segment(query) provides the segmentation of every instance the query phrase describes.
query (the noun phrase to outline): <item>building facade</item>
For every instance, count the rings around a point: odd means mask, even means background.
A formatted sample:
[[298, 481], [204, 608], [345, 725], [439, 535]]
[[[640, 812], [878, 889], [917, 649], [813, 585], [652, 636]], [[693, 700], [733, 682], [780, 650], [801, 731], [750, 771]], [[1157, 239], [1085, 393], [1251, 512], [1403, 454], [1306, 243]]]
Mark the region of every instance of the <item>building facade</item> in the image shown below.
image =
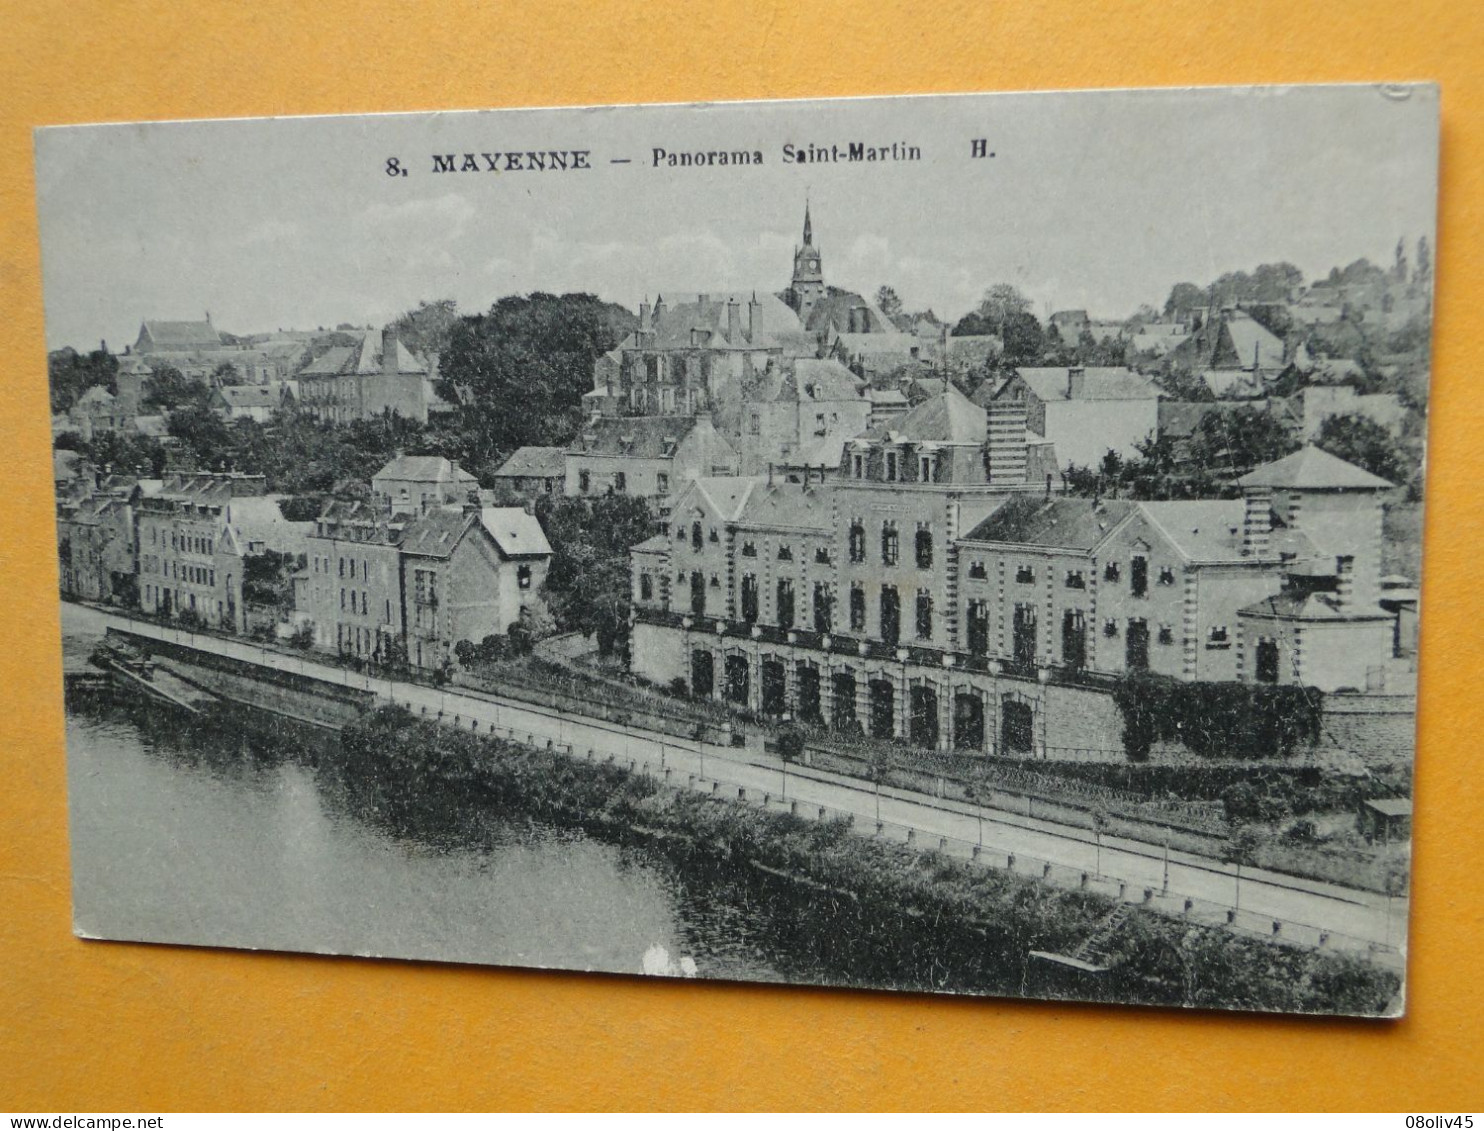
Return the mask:
[[[788, 484], [755, 478], [699, 480], [678, 500], [666, 531], [635, 548], [633, 665], [640, 675], [772, 717], [797, 716], [830, 727], [942, 749], [1072, 759], [1118, 760], [1121, 722], [1108, 689], [1121, 676], [1144, 672], [1187, 680], [1305, 683], [1332, 692], [1392, 654], [1391, 621], [1358, 577], [1377, 573], [1379, 558], [1365, 555], [1380, 488], [1348, 465], [1270, 465], [1244, 486], [1243, 499], [1168, 503], [1106, 502], [1049, 495], [1027, 478], [1016, 484], [984, 478], [986, 435], [978, 455], [938, 451], [943, 473], [891, 437], [876, 437], [859, 464], [822, 483]], [[1330, 612], [1323, 625], [1314, 624], [1316, 600]], [[1281, 495], [1278, 482], [1305, 484]]]

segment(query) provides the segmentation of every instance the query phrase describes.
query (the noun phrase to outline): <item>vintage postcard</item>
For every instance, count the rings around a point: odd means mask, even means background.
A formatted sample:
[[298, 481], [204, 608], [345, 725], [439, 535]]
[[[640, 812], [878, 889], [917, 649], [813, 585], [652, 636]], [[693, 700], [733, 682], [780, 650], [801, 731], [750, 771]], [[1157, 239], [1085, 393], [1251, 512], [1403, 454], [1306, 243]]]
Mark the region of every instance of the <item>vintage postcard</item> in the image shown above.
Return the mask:
[[40, 129], [36, 138], [64, 644], [75, 928], [79, 936], [689, 977], [1289, 1012], [1395, 1016], [1403, 1011], [1439, 120], [1435, 86], [1352, 86], [993, 95], [74, 126]]

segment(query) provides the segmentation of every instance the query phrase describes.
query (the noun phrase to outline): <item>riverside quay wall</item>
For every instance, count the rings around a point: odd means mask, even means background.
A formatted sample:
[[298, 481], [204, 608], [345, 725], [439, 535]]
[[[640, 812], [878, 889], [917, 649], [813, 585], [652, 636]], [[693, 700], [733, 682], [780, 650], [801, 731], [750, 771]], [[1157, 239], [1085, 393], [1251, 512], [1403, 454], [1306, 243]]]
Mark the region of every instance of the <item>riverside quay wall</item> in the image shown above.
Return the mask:
[[161, 661], [182, 678], [229, 701], [315, 725], [338, 729], [376, 706], [376, 693], [273, 667], [270, 662], [254, 663], [211, 650], [209, 638], [198, 638], [205, 647], [191, 646], [110, 626], [108, 634]]

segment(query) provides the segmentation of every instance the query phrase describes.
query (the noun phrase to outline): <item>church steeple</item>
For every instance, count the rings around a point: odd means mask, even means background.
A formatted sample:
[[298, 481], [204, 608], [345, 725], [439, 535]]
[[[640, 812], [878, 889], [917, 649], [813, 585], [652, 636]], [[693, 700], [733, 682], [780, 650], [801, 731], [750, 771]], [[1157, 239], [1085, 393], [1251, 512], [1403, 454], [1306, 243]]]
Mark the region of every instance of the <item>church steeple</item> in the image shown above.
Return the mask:
[[825, 293], [820, 252], [812, 243], [812, 219], [809, 203], [806, 199], [802, 246], [796, 248], [789, 297], [789, 303], [807, 328], [812, 309]]

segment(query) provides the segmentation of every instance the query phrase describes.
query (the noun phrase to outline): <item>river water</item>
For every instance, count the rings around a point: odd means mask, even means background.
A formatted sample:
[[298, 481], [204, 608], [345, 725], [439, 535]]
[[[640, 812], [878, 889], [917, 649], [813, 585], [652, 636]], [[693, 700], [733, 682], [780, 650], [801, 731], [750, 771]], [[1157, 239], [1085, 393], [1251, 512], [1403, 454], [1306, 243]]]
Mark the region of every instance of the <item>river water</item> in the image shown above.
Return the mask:
[[[742, 894], [687, 881], [667, 861], [638, 848], [613, 846], [567, 830], [435, 802], [408, 812], [341, 776], [327, 751], [337, 740], [330, 732], [286, 725], [268, 716], [233, 714], [203, 721], [126, 704], [69, 695], [67, 730], [75, 927], [81, 935], [103, 938], [631, 973], [641, 973], [644, 953], [658, 944], [675, 961], [689, 956], [702, 977], [749, 980], [831, 980], [772, 943]], [[64, 657], [67, 671], [81, 670], [103, 627], [95, 613], [63, 606]]]

